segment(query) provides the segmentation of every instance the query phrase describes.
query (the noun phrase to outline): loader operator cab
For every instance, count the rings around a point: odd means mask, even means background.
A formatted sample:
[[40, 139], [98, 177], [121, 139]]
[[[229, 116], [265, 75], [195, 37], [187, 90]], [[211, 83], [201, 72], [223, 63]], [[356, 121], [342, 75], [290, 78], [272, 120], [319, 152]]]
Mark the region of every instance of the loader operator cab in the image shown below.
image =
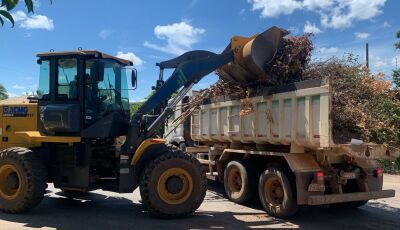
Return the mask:
[[84, 138], [113, 137], [126, 134], [129, 121], [129, 104], [127, 78], [132, 72], [132, 84], [136, 82], [136, 72], [131, 68], [132, 62], [114, 57], [97, 51], [92, 51], [78, 50], [80, 51], [42, 53], [37, 55], [40, 66], [39, 88], [37, 92], [38, 96], [39, 112], [39, 118], [38, 125], [41, 132], [48, 135], [63, 136], [80, 136]]

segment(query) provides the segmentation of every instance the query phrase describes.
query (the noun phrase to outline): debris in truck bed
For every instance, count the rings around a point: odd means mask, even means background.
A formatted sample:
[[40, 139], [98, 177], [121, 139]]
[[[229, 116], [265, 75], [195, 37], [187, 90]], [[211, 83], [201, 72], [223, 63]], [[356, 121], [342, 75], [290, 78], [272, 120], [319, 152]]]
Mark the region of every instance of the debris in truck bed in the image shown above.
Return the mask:
[[400, 108], [400, 101], [395, 90], [392, 89], [391, 81], [385, 79], [385, 77], [381, 72], [373, 76], [364, 65], [358, 63], [356, 58], [351, 54], [345, 59], [339, 59], [333, 58], [324, 62], [314, 63], [310, 64], [303, 75], [304, 80], [328, 77], [332, 88], [333, 97], [331, 114], [333, 122], [333, 139], [335, 143], [344, 143], [348, 142], [353, 138], [380, 144], [387, 144], [391, 146], [398, 146], [399, 142]]
[[[256, 72], [255, 67], [246, 67], [239, 63], [239, 65], [231, 64], [226, 65], [216, 70], [216, 74], [222, 79], [226, 81], [230, 81], [244, 86], [254, 85], [256, 84], [266, 86], [272, 86], [283, 85], [301, 80], [303, 72], [310, 60], [313, 47], [312, 43], [310, 39], [311, 34], [306, 34], [302, 36], [286, 36], [280, 39], [279, 44], [277, 47], [276, 53], [272, 54], [272, 60], [263, 63], [262, 70], [263, 74], [258, 76], [258, 80], [254, 80], [254, 72]], [[262, 41], [268, 44], [270, 41]], [[237, 77], [242, 74], [244, 77]], [[268, 52], [269, 50], [264, 51]]]
[[310, 61], [311, 57], [311, 53], [313, 49], [312, 43], [310, 39], [311, 34], [305, 34], [305, 35], [296, 37], [294, 36], [288, 36], [284, 38], [280, 48], [279, 48], [274, 60], [270, 64], [266, 64], [265, 69], [268, 75], [272, 76], [272, 81], [268, 83], [274, 86], [287, 84], [299, 81], [303, 80], [302, 79], [303, 72]]
[[[199, 95], [191, 99], [191, 101], [185, 105], [182, 105], [186, 111], [172, 123], [178, 123], [191, 114], [193, 110], [203, 103], [204, 99], [219, 96], [233, 96], [242, 99], [240, 115], [245, 115], [253, 112], [252, 105], [246, 102], [245, 98], [249, 97], [250, 92], [253, 88], [268, 87], [287, 84], [303, 80], [302, 79], [303, 72], [310, 61], [313, 48], [310, 38], [311, 34], [306, 34], [302, 36], [287, 36], [282, 39], [274, 59], [271, 63], [265, 63], [264, 70], [271, 77], [270, 81], [264, 82], [263, 83], [257, 82], [257, 84], [250, 86], [244, 86], [238, 83], [239, 82], [228, 81], [221, 78], [214, 84], [208, 88], [201, 91]], [[215, 74], [220, 75], [221, 68]]]
[[305, 36], [285, 38], [286, 44], [279, 49], [275, 60], [265, 69], [276, 76], [275, 82], [268, 82], [251, 86], [245, 86], [221, 79], [208, 88], [203, 90], [188, 103], [182, 106], [187, 110], [176, 119], [176, 123], [187, 117], [206, 100], [218, 96], [227, 96], [241, 99], [241, 110], [240, 115], [246, 115], [252, 112], [253, 105], [246, 103], [246, 99], [255, 88], [261, 88], [287, 84], [303, 80], [329, 78], [333, 96], [331, 116], [333, 121], [333, 139], [335, 143], [349, 143], [351, 139], [359, 139], [365, 142], [374, 142], [378, 144], [386, 144], [392, 146], [399, 146], [400, 106], [399, 94], [391, 88], [391, 82], [385, 79], [383, 74], [372, 75], [364, 65], [358, 63], [352, 54], [343, 59], [332, 58], [323, 62], [310, 63], [310, 56], [312, 45], [309, 39], [309, 34]]

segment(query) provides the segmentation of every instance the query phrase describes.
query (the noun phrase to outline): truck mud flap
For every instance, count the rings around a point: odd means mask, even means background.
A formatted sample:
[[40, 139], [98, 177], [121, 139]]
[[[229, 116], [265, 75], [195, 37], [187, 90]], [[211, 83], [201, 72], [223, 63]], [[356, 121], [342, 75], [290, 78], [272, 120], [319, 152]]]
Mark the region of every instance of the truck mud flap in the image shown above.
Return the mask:
[[381, 190], [383, 191], [365, 192], [359, 192], [344, 194], [319, 195], [315, 195], [311, 196], [308, 197], [308, 205], [317, 205], [328, 204], [339, 203], [355, 201], [359, 201], [375, 199], [386, 198], [394, 197], [395, 195], [395, 190]]

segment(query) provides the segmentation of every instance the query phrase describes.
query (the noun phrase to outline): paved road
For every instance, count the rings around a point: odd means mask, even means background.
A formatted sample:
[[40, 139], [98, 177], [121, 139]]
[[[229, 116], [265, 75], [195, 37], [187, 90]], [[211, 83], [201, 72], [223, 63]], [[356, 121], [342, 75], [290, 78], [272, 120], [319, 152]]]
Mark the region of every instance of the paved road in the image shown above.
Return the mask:
[[26, 214], [14, 215], [0, 213], [0, 229], [136, 229], [206, 229], [217, 228], [232, 229], [255, 228], [273, 228], [332, 229], [400, 229], [400, 176], [385, 175], [384, 188], [396, 189], [396, 197], [377, 201], [372, 201], [360, 209], [343, 211], [330, 209], [326, 207], [315, 207], [303, 209], [297, 217], [286, 221], [267, 216], [257, 204], [246, 207], [232, 203], [223, 196], [223, 187], [218, 184], [211, 184], [205, 201], [196, 214], [190, 217], [176, 220], [162, 220], [149, 217], [143, 209], [140, 203], [140, 196], [138, 192], [124, 195], [101, 191], [96, 191], [87, 196], [80, 199], [67, 199], [56, 189], [49, 187], [49, 192], [43, 201], [37, 208]]

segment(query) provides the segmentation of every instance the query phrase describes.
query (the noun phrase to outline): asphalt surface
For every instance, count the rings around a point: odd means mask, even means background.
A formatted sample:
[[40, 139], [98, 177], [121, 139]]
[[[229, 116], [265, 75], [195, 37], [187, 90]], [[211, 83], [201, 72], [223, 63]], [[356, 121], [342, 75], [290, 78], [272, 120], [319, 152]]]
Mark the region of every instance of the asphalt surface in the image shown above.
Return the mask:
[[131, 194], [122, 194], [100, 191], [95, 191], [84, 197], [71, 199], [66, 197], [58, 190], [49, 185], [48, 193], [40, 205], [29, 213], [16, 215], [0, 213], [0, 229], [138, 229], [212, 229], [216, 228], [231, 229], [256, 228], [267, 229], [293, 228], [310, 229], [400, 229], [400, 176], [384, 175], [384, 189], [396, 189], [396, 197], [394, 198], [371, 201], [361, 208], [352, 210], [341, 210], [324, 207], [311, 207], [305, 208], [294, 218], [287, 220], [278, 219], [268, 216], [256, 202], [247, 207], [235, 204], [227, 200], [223, 193], [223, 188], [222, 184], [210, 183], [205, 201], [194, 215], [186, 218], [172, 220], [156, 219], [149, 216], [140, 203], [140, 196], [138, 190]]

